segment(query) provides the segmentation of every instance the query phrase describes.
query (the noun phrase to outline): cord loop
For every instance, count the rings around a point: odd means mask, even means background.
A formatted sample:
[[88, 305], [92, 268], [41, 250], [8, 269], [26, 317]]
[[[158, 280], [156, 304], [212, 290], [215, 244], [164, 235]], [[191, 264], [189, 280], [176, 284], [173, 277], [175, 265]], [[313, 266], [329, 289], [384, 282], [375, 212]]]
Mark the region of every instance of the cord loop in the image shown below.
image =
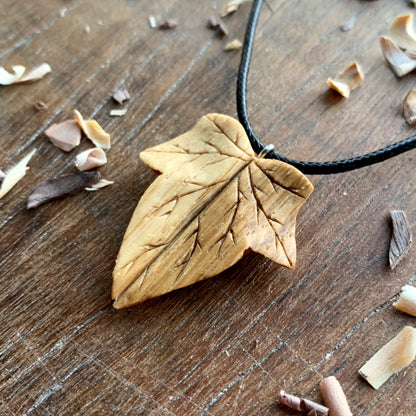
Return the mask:
[[268, 150], [255, 135], [248, 118], [246, 99], [247, 81], [257, 22], [260, 12], [263, 0], [254, 0], [247, 26], [238, 74], [237, 85], [237, 92], [236, 96], [238, 117], [247, 134], [254, 151], [258, 154], [268, 158], [276, 159], [292, 165], [305, 174], [334, 174], [353, 170], [374, 164], [379, 163], [413, 149], [416, 148], [416, 136], [412, 137], [370, 153], [357, 157], [335, 161], [325, 162], [311, 162], [295, 160], [284, 157], [275, 152]]

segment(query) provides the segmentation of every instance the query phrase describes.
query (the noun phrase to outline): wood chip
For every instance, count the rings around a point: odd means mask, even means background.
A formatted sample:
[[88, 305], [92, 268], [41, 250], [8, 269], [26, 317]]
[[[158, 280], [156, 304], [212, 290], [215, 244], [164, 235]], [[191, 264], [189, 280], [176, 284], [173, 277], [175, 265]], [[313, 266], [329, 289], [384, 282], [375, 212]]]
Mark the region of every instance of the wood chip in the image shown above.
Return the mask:
[[110, 149], [110, 135], [104, 131], [100, 125], [94, 120], [84, 120], [82, 116], [78, 110], [74, 110], [74, 115], [76, 120], [78, 124], [81, 129], [89, 139], [93, 142], [95, 146], [104, 149]]
[[44, 111], [48, 109], [48, 108], [47, 104], [42, 101], [39, 101], [34, 104], [34, 108], [38, 111]]
[[216, 31], [218, 29], [219, 25], [219, 24], [214, 16], [211, 16], [208, 21], [207, 23], [207, 27], [212, 30]]
[[237, 11], [241, 4], [248, 0], [232, 0], [224, 6], [221, 12], [221, 17], [225, 17]]
[[148, 18], [149, 24], [151, 28], [155, 28], [157, 27], [157, 23], [156, 18], [152, 15], [148, 16]]
[[399, 16], [395, 18], [390, 28], [389, 33], [390, 38], [393, 40], [398, 47], [412, 52], [416, 52], [416, 35], [413, 28], [413, 14], [407, 14], [409, 15]]
[[226, 51], [230, 51], [237, 50], [242, 48], [242, 43], [240, 40], [236, 39], [234, 39], [234, 40], [226, 44], [225, 48], [223, 49]]
[[110, 116], [115, 116], [119, 117], [123, 116], [127, 113], [127, 109], [112, 109], [110, 112]]
[[28, 198], [27, 209], [33, 209], [46, 202], [82, 192], [87, 187], [92, 185], [97, 182], [100, 178], [99, 172], [83, 172], [60, 177], [43, 183], [34, 189]]
[[321, 383], [320, 387], [322, 396], [325, 404], [328, 408], [331, 416], [352, 416], [346, 397], [340, 384], [334, 376], [331, 376], [324, 379]]
[[305, 399], [289, 394], [282, 390], [281, 389], [279, 396], [279, 402], [284, 405], [291, 409], [299, 411], [306, 412], [311, 416], [313, 415], [320, 416], [327, 416], [329, 411], [330, 410], [326, 407], [310, 400]]
[[81, 132], [80, 128], [75, 120], [68, 120], [61, 123], [51, 125], [45, 132], [45, 134], [55, 146], [67, 152], [69, 152], [80, 144], [81, 136]]
[[126, 101], [130, 99], [130, 96], [127, 90], [118, 88], [112, 94], [112, 96], [113, 100], [120, 104], [123, 104], [125, 100]]
[[107, 163], [106, 153], [100, 148], [94, 148], [85, 151], [81, 153], [76, 156], [75, 166], [81, 171], [84, 171], [96, 168], [102, 166]]
[[406, 96], [403, 102], [403, 113], [405, 118], [407, 122], [410, 126], [415, 126], [416, 124], [416, 89], [412, 89]]
[[408, 285], [405, 285], [401, 290], [399, 298], [393, 305], [396, 309], [413, 316], [416, 316], [416, 287]]
[[217, 27], [216, 31], [219, 37], [223, 38], [227, 36], [228, 36], [228, 30], [224, 23], [222, 22], [220, 22]]
[[177, 26], [177, 21], [174, 19], [167, 19], [166, 21], [160, 24], [159, 24], [158, 28], [161, 30], [171, 30], [176, 28]]
[[414, 360], [416, 353], [416, 329], [406, 325], [395, 337], [381, 348], [370, 360], [366, 362], [364, 366], [360, 368], [359, 373], [373, 388], [377, 389], [394, 374], [406, 367]]
[[25, 176], [26, 172], [29, 168], [27, 165], [30, 160], [36, 151], [36, 148], [21, 160], [5, 174], [3, 173], [4, 177], [1, 183], [0, 192], [0, 199], [8, 193], [21, 179]]
[[327, 82], [329, 87], [337, 92], [346, 98], [348, 98], [351, 91], [359, 86], [362, 82], [364, 78], [363, 74], [357, 62], [353, 62], [347, 69], [337, 75], [334, 79], [328, 78]]
[[112, 185], [115, 182], [104, 179], [102, 179], [90, 187], [86, 187], [85, 190], [90, 191], [96, 191], [108, 186]]
[[389, 257], [389, 261], [390, 267], [392, 271], [407, 253], [410, 247], [412, 240], [412, 238], [407, 220], [404, 212], [400, 210], [394, 210], [390, 212], [392, 223], [393, 231], [390, 243]]
[[356, 21], [356, 17], [357, 16], [353, 15], [340, 27], [343, 32], [345, 32], [350, 31], [355, 25]]
[[407, 55], [395, 44], [393, 40], [384, 36], [380, 36], [380, 44], [382, 51], [383, 55], [393, 71], [398, 77], [402, 77], [408, 74], [413, 71], [416, 67], [416, 59], [413, 58]]

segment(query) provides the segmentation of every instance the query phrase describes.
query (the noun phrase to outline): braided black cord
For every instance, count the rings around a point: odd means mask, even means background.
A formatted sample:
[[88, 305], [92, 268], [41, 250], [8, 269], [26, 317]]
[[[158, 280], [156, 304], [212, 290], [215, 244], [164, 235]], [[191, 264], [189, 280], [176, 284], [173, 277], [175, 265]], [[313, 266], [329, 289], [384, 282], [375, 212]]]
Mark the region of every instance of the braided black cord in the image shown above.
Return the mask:
[[[274, 152], [267, 152], [265, 157], [282, 161], [294, 166], [302, 172], [306, 174], [331, 174], [349, 171], [367, 166], [387, 160], [400, 154], [416, 148], [416, 136], [414, 136], [394, 144], [378, 150], [361, 156], [343, 160], [319, 163], [320, 162], [309, 162], [294, 160], [284, 157]], [[249, 121], [246, 104], [246, 97], [247, 81], [257, 22], [262, 4], [264, 0], [253, 0], [253, 4], [247, 26], [238, 75], [237, 86], [237, 110], [239, 119], [247, 133], [249, 139], [254, 151], [258, 154], [265, 149], [265, 145], [256, 137]]]

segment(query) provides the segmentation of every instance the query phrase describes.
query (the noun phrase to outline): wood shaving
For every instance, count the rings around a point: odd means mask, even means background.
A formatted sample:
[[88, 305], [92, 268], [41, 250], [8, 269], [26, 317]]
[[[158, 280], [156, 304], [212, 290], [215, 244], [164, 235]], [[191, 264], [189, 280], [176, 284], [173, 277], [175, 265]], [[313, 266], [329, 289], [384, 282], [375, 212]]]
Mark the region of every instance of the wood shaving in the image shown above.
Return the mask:
[[389, 261], [390, 267], [393, 270], [397, 265], [409, 251], [412, 239], [409, 226], [404, 212], [400, 210], [393, 210], [390, 212], [392, 223], [393, 231], [390, 243], [389, 257]]
[[100, 125], [94, 120], [84, 120], [82, 116], [78, 110], [74, 110], [74, 115], [76, 120], [78, 124], [81, 129], [89, 139], [93, 142], [95, 146], [104, 149], [110, 149], [110, 135], [104, 131]]
[[247, 0], [232, 0], [224, 6], [221, 12], [221, 17], [225, 17], [237, 11], [241, 4], [242, 4]]
[[415, 126], [416, 124], [416, 89], [412, 89], [406, 96], [403, 102], [403, 113], [405, 118], [407, 122], [410, 126]]
[[353, 62], [347, 69], [337, 75], [334, 79], [328, 78], [327, 82], [329, 87], [337, 92], [346, 98], [348, 98], [352, 90], [358, 87], [362, 83], [364, 76], [357, 62]]
[[331, 376], [326, 378], [322, 381], [320, 386], [321, 392], [325, 405], [329, 408], [329, 412], [331, 416], [352, 416], [352, 414], [345, 395], [341, 386], [337, 379], [333, 376]]
[[18, 83], [22, 83], [36, 81], [42, 78], [51, 71], [51, 67], [47, 63], [43, 63], [26, 73], [26, 67], [19, 65], [12, 66], [13, 74], [5, 70], [4, 67], [0, 67], [0, 85], [9, 85]]
[[0, 67], [0, 85], [10, 85], [16, 83], [20, 80], [24, 73], [26, 69], [24, 66], [20, 65], [16, 65], [12, 66], [12, 73], [11, 73], [5, 70], [4, 67]]
[[392, 305], [397, 309], [412, 316], [416, 316], [416, 287], [411, 286], [406, 284], [402, 289], [398, 300]]
[[220, 22], [217, 27], [216, 31], [219, 37], [223, 38], [227, 36], [228, 36], [228, 30], [224, 23], [222, 22]]
[[416, 67], [416, 59], [413, 58], [404, 53], [394, 42], [393, 40], [384, 36], [380, 36], [380, 43], [383, 54], [386, 60], [389, 64], [394, 73], [399, 77], [402, 77], [413, 71]]
[[328, 416], [329, 410], [328, 408], [324, 406], [307, 399], [300, 398], [296, 396], [289, 394], [282, 390], [281, 389], [279, 396], [279, 402], [284, 405], [291, 409], [304, 412], [308, 412], [308, 415], [324, 416]]
[[177, 21], [174, 19], [167, 19], [166, 21], [160, 24], [159, 24], [158, 28], [161, 30], [171, 30], [176, 28], [177, 26]]
[[225, 48], [224, 49], [225, 51], [229, 51], [238, 50], [242, 48], [242, 43], [240, 40], [236, 39], [234, 39], [234, 40], [226, 44]]
[[399, 16], [395, 18], [390, 28], [389, 33], [390, 38], [393, 40], [398, 47], [412, 52], [416, 52], [416, 35], [413, 28], [413, 14], [407, 14], [409, 15]]
[[81, 153], [76, 156], [75, 166], [81, 171], [84, 171], [96, 168], [102, 166], [107, 163], [106, 153], [100, 148], [94, 148], [85, 151]]
[[218, 28], [219, 24], [214, 16], [211, 16], [208, 21], [207, 23], [207, 27], [212, 30], [216, 31]]
[[84, 27], [84, 31], [88, 34], [90, 33], [90, 27], [87, 23]]
[[406, 325], [393, 339], [386, 344], [359, 370], [359, 374], [374, 388], [377, 389], [394, 374], [406, 367], [414, 360], [416, 353], [416, 329]]
[[110, 112], [110, 116], [116, 116], [120, 117], [125, 115], [127, 113], [127, 109], [112, 109]]
[[115, 182], [104, 179], [102, 179], [90, 187], [86, 187], [85, 190], [90, 191], [96, 191], [105, 187], [112, 185]]
[[343, 32], [346, 32], [352, 30], [352, 29], [355, 25], [356, 21], [356, 16], [354, 15], [347, 20], [346, 20], [344, 24], [340, 27]]
[[27, 165], [30, 160], [36, 151], [35, 149], [27, 155], [6, 173], [1, 184], [0, 191], [0, 199], [8, 193], [21, 179], [25, 176], [26, 172], [29, 168]]
[[44, 111], [48, 109], [48, 108], [47, 104], [42, 101], [39, 101], [34, 104], [34, 108], [38, 111]]
[[27, 209], [33, 209], [44, 203], [78, 193], [82, 192], [85, 188], [97, 182], [100, 178], [99, 172], [82, 172], [80, 173], [63, 176], [43, 183], [34, 189], [28, 198]]
[[33, 69], [28, 73], [23, 75], [21, 79], [18, 81], [19, 83], [36, 81], [42, 78], [47, 74], [51, 72], [51, 67], [46, 63], [42, 63], [42, 64], [38, 66]]
[[151, 15], [148, 17], [149, 23], [151, 28], [156, 28], [157, 26], [157, 22], [155, 17]]
[[113, 100], [120, 104], [123, 104], [123, 102], [129, 100], [130, 98], [130, 96], [127, 90], [118, 88], [112, 94], [112, 96]]
[[45, 134], [55, 146], [67, 152], [69, 152], [80, 144], [81, 136], [81, 132], [80, 128], [75, 120], [68, 120], [61, 123], [51, 125], [45, 132]]

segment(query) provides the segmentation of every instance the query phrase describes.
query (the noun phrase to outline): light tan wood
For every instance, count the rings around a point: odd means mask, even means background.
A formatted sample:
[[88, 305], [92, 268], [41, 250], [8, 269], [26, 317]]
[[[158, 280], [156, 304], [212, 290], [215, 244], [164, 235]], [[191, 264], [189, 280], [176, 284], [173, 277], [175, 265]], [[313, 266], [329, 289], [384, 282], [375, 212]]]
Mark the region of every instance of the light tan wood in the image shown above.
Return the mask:
[[313, 190], [313, 186], [305, 176], [292, 166], [279, 161], [256, 157], [242, 126], [233, 118], [217, 114], [210, 114], [202, 118], [192, 130], [168, 142], [141, 152], [141, 158], [152, 169], [163, 172], [151, 185], [140, 200], [126, 231], [113, 274], [113, 290], [114, 308], [124, 308], [218, 274], [234, 264], [249, 250], [262, 254], [277, 263], [290, 268], [295, 267], [296, 259], [295, 226], [298, 210]]

